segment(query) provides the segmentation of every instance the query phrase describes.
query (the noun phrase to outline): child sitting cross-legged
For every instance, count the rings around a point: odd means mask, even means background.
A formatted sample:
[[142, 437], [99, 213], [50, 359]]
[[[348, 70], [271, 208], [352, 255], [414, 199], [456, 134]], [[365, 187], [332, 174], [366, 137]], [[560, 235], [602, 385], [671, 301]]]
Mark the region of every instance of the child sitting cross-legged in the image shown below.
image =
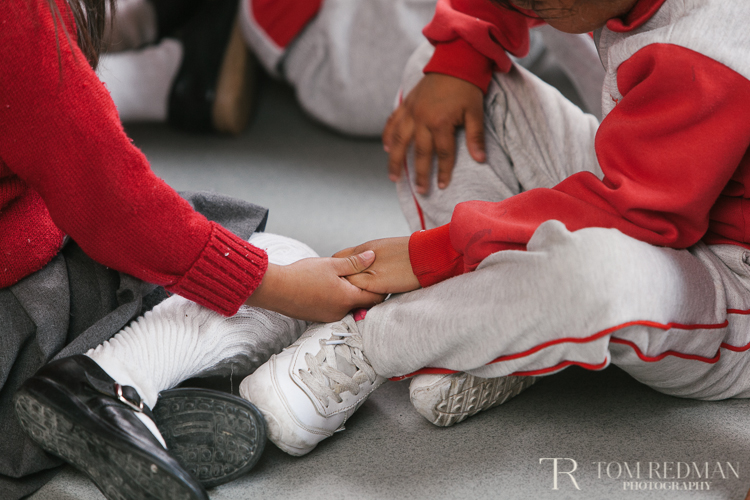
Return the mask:
[[[301, 456], [335, 431], [387, 377], [413, 376], [411, 398], [418, 410], [436, 424], [452, 423], [498, 402], [488, 397], [462, 415], [449, 416], [451, 391], [491, 386], [513, 375], [522, 390], [524, 377], [548, 375], [574, 365], [598, 371], [613, 363], [653, 389], [674, 396], [707, 400], [750, 397], [750, 239], [745, 208], [750, 177], [750, 32], [746, 27], [750, 3], [718, 0], [576, 0], [497, 1], [441, 0], [433, 23], [424, 31], [436, 47], [420, 49], [407, 70], [407, 96], [386, 127], [385, 139], [406, 214], [416, 231], [409, 237], [372, 241], [337, 254], [341, 257], [372, 249], [377, 257], [367, 272], [349, 278], [355, 285], [376, 293], [402, 293], [356, 317], [310, 329], [295, 343], [242, 382], [241, 391], [267, 418], [271, 440], [287, 452]], [[510, 61], [504, 50], [516, 50], [528, 42], [528, 27], [541, 22], [573, 34], [593, 31], [605, 72], [602, 123], [579, 110], [548, 85]], [[445, 112], [436, 125], [426, 121], [424, 111], [438, 105]], [[416, 146], [405, 177], [400, 170], [412, 140]], [[466, 124], [466, 130], [456, 139], [454, 127]], [[430, 157], [438, 150], [437, 173]]]
[[[101, 46], [105, 15], [105, 0], [10, 0], [0, 3], [0, 170], [0, 399], [0, 488], [3, 500], [25, 498], [53, 477], [65, 461], [88, 475], [108, 499], [178, 498], [206, 500], [205, 488], [232, 479], [255, 463], [264, 443], [262, 419], [247, 402], [213, 391], [171, 393], [153, 421], [159, 392], [193, 376], [210, 373], [245, 374], [300, 335], [307, 321], [337, 320], [354, 307], [370, 306], [383, 298], [355, 287], [342, 276], [365, 269], [375, 257], [371, 252], [348, 259], [317, 258], [307, 246], [279, 237], [255, 234], [264, 229], [267, 210], [249, 203], [213, 194], [186, 193], [183, 198], [152, 172], [146, 159], [126, 135], [109, 94], [94, 72]], [[230, 453], [210, 444], [206, 471], [180, 462], [179, 449], [162, 446], [176, 436], [185, 449], [200, 450], [210, 437], [246, 433], [247, 440]]]

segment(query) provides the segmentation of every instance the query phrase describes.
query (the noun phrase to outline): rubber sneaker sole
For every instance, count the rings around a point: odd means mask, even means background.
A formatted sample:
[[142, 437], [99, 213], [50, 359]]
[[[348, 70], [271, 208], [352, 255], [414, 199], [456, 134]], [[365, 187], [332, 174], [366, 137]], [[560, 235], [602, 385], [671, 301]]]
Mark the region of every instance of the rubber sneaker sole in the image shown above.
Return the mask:
[[161, 392], [153, 411], [157, 426], [167, 444], [168, 449], [180, 464], [185, 469], [206, 488], [219, 486], [247, 474], [257, 463], [263, 452], [267, 438], [266, 424], [261, 414], [255, 406], [241, 398], [217, 391], [192, 388], [181, 388]]
[[421, 415], [435, 425], [443, 427], [452, 426], [481, 411], [487, 410], [504, 403], [516, 396], [535, 383], [536, 377], [525, 377], [511, 376], [487, 379], [476, 377], [463, 372], [449, 375], [420, 375], [414, 378], [410, 386], [410, 398], [413, 405]]
[[62, 394], [51, 393], [48, 386], [43, 388], [43, 393], [34, 390], [33, 384], [27, 384], [15, 396], [15, 409], [24, 430], [45, 450], [61, 458], [88, 476], [108, 500], [209, 500], [205, 493], [190, 483], [194, 481], [183, 471], [176, 471], [174, 466], [144, 451], [134, 443], [118, 438], [117, 434], [103, 425], [97, 425], [97, 420], [83, 416], [84, 411], [59, 398]]

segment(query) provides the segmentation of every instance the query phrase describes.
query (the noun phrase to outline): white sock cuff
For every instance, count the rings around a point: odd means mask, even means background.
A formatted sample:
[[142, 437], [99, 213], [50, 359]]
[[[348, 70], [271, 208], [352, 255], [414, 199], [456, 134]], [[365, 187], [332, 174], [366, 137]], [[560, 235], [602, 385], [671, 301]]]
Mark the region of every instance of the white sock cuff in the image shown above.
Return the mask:
[[255, 246], [264, 250], [267, 252], [270, 263], [278, 265], [288, 265], [305, 258], [318, 257], [317, 253], [307, 245], [297, 240], [287, 237], [270, 233], [255, 233], [250, 237], [248, 241]]

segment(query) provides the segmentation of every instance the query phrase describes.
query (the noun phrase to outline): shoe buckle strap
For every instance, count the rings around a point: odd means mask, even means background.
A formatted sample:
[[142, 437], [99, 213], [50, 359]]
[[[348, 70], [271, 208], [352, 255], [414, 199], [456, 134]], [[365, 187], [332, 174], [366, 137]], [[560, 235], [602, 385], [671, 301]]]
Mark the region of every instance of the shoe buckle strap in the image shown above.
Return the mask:
[[144, 412], [144, 405], [142, 400], [135, 389], [129, 386], [123, 386], [116, 382], [115, 381], [114, 386], [115, 393], [118, 400], [135, 411], [142, 413]]

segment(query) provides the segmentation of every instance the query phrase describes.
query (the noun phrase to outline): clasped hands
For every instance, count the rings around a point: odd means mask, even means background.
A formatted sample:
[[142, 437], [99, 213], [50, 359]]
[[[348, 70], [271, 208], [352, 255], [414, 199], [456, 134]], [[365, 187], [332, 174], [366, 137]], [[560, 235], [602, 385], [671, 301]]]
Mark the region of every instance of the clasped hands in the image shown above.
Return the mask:
[[245, 304], [272, 310], [293, 317], [310, 321], [330, 322], [339, 320], [351, 310], [363, 307], [367, 308], [382, 302], [387, 294], [411, 291], [421, 287], [412, 270], [408, 250], [409, 236], [375, 240], [339, 251], [330, 258], [313, 258], [303, 259], [287, 266], [270, 264], [261, 283]]
[[[374, 240], [355, 247], [339, 251], [331, 258], [304, 259], [288, 266], [278, 266], [270, 264], [261, 284], [247, 301], [248, 305], [261, 307], [304, 320], [329, 322], [338, 320], [352, 309], [372, 306], [383, 301], [387, 294], [411, 291], [421, 287], [412, 271], [408, 250], [409, 237]], [[389, 155], [389, 175], [392, 181], [399, 180], [409, 146], [414, 143], [416, 188], [422, 194], [428, 194], [434, 154], [437, 158], [437, 185], [442, 190], [450, 183], [456, 155], [455, 133], [457, 128], [463, 127], [466, 132], [466, 141], [469, 154], [478, 162], [485, 162], [483, 93], [480, 88], [466, 81], [446, 75], [427, 73], [389, 118], [383, 133], [383, 144]]]

